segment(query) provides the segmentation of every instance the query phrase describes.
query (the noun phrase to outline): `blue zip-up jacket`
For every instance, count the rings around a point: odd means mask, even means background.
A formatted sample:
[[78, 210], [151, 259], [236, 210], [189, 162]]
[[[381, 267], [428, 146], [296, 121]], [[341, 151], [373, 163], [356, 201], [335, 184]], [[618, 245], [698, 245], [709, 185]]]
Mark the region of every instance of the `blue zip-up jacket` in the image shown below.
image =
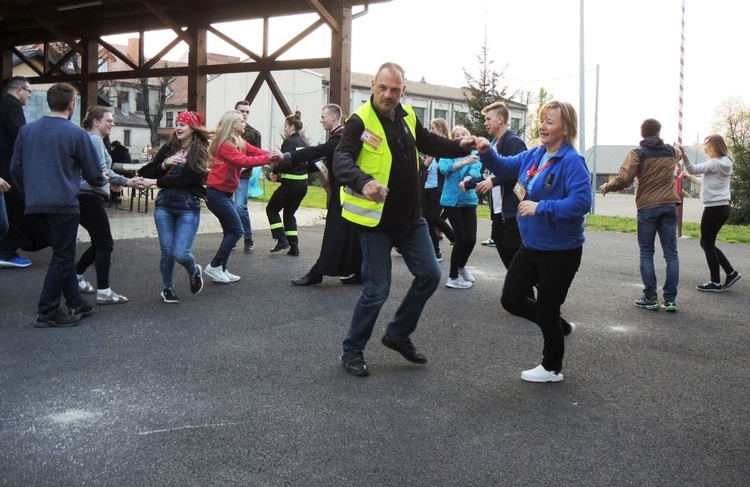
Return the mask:
[[493, 149], [480, 155], [480, 159], [486, 168], [501, 178], [514, 178], [528, 188], [524, 199], [537, 202], [536, 215], [523, 217], [518, 213], [517, 220], [524, 246], [532, 250], [551, 251], [576, 249], [584, 243], [584, 215], [589, 212], [592, 196], [588, 171], [583, 157], [572, 147], [566, 141], [550, 160], [550, 164], [530, 180], [527, 176], [531, 168], [539, 168], [543, 156], [546, 152], [546, 147], [540, 146], [511, 157], [502, 157]]
[[[478, 198], [474, 189], [463, 192], [459, 187], [459, 183], [464, 180], [467, 176], [471, 179], [481, 176], [481, 164], [477, 162], [464, 166], [457, 170], [455, 168], [455, 164], [464, 160], [465, 158], [448, 159], [444, 158], [439, 160], [439, 171], [446, 176], [444, 181], [440, 204], [445, 207], [476, 207], [478, 203]], [[472, 154], [476, 154], [475, 150]]]

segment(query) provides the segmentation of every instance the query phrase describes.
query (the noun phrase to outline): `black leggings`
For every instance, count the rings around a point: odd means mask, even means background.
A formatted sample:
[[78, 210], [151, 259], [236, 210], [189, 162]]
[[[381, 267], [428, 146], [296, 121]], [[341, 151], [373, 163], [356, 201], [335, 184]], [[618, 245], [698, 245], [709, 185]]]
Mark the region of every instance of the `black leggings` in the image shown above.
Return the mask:
[[81, 256], [76, 265], [76, 273], [81, 276], [91, 264], [95, 264], [97, 279], [97, 289], [106, 289], [110, 287], [109, 279], [111, 260], [111, 256], [113, 249], [113, 238], [111, 232], [109, 220], [101, 198], [92, 194], [80, 193], [78, 197], [80, 212], [80, 223], [88, 232], [91, 239], [91, 244]]
[[429, 226], [430, 235], [436, 254], [439, 250], [439, 239], [437, 231], [441, 231], [450, 242], [455, 242], [455, 235], [453, 230], [449, 224], [441, 218], [441, 214], [442, 208], [440, 204], [440, 200], [441, 194], [439, 188], [424, 188], [422, 195], [422, 214]]
[[[286, 238], [291, 243], [298, 243], [298, 238], [297, 223], [295, 214], [307, 192], [308, 186], [307, 179], [303, 180], [281, 179], [281, 183], [268, 201], [266, 208], [266, 212], [272, 233], [274, 239]], [[283, 210], [283, 223], [279, 212]]]
[[731, 264], [720, 249], [716, 245], [716, 238], [720, 230], [728, 219], [730, 212], [730, 208], [728, 204], [723, 206], [705, 207], [702, 215], [701, 224], [701, 233], [700, 244], [704, 251], [709, 268], [711, 281], [715, 283], [721, 283], [720, 274], [720, 266], [727, 274], [731, 274], [734, 270]]
[[477, 225], [477, 220], [476, 207], [444, 207], [445, 211], [455, 234], [455, 240], [451, 255], [449, 277], [454, 279], [458, 277], [458, 269], [465, 267], [476, 243]]

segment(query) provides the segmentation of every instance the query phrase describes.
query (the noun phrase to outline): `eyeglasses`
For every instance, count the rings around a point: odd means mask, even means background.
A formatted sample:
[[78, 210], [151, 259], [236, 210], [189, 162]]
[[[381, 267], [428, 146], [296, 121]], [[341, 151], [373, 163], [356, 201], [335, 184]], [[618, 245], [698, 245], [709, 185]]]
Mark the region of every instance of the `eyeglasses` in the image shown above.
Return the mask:
[[33, 91], [31, 89], [24, 87], [18, 87], [21, 89], [28, 92], [30, 95]]

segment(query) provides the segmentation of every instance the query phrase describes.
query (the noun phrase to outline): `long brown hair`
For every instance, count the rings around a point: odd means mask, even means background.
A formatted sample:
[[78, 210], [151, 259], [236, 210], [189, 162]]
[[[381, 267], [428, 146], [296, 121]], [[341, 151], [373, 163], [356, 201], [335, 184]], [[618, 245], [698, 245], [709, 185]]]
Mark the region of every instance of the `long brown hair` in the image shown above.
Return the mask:
[[729, 155], [729, 151], [725, 141], [721, 135], [715, 134], [707, 136], [704, 140], [704, 144], [710, 148], [713, 154], [706, 154], [710, 157], [717, 157], [715, 158], [727, 157], [734, 162]]
[[[191, 126], [192, 134], [190, 143], [187, 149], [186, 166], [196, 173], [208, 173], [208, 163], [209, 159], [208, 150], [209, 141], [212, 134], [205, 127], [197, 126]], [[167, 143], [171, 155], [182, 149], [182, 144], [173, 133]]]

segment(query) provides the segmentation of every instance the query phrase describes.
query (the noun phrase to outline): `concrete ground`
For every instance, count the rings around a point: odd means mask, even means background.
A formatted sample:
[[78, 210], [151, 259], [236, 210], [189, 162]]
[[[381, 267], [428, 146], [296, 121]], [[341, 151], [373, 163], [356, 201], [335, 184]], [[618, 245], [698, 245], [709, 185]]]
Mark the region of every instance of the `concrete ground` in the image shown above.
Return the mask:
[[[478, 281], [471, 290], [437, 289], [412, 339], [429, 360], [426, 366], [414, 366], [378, 343], [384, 327], [409, 287], [410, 276], [401, 258], [394, 253], [393, 288], [365, 354], [372, 376], [359, 379], [346, 374], [337, 359], [359, 289], [327, 277], [321, 286], [295, 288], [288, 281], [305, 273], [317, 257], [323, 225], [301, 227], [301, 257], [269, 254], [272, 243], [263, 215], [254, 210], [256, 251], [233, 254], [229, 268], [243, 279], [231, 285], [207, 284], [201, 295], [190, 295], [185, 271], [176, 269], [180, 305], [161, 303], [158, 240], [144, 236], [153, 215], [137, 217], [115, 209], [131, 220], [129, 238], [116, 241], [111, 286], [132, 300], [126, 305], [101, 306], [77, 328], [37, 329], [31, 325], [50, 253], [24, 254], [34, 260], [30, 269], [0, 269], [0, 485], [329, 486], [659, 485], [744, 486], [750, 476], [749, 367], [750, 253], [746, 245], [722, 245], [723, 251], [746, 277], [726, 293], [714, 294], [694, 290], [709, 275], [697, 240], [680, 239], [681, 282], [677, 314], [638, 309], [631, 304], [641, 291], [635, 236], [589, 231], [581, 267], [564, 306], [564, 316], [581, 324], [578, 332], [568, 343], [562, 384], [529, 384], [520, 380], [520, 371], [540, 363], [542, 341], [537, 326], [507, 314], [498, 304], [504, 271], [494, 249], [477, 245], [469, 266]], [[202, 232], [195, 242], [194, 253], [204, 266], [218, 248], [220, 235]], [[488, 222], [480, 222], [479, 241], [489, 234]]]

